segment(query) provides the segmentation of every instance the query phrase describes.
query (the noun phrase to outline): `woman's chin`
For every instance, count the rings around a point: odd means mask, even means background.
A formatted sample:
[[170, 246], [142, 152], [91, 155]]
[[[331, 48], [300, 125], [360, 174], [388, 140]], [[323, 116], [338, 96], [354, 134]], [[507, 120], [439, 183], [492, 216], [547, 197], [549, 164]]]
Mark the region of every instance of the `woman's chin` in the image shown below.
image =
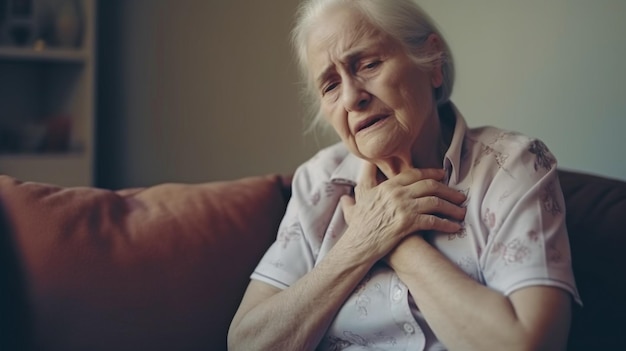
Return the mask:
[[364, 157], [371, 160], [378, 159], [382, 160], [388, 158], [400, 157], [410, 153], [410, 147], [406, 146], [411, 143], [406, 142], [407, 136], [405, 133], [399, 133], [396, 129], [382, 128], [377, 128], [376, 130], [369, 132], [356, 135], [354, 141], [355, 145], [354, 146]]
[[357, 156], [374, 163], [387, 162], [398, 162], [396, 160], [402, 159], [411, 160], [411, 156], [409, 150], [402, 150], [396, 142], [393, 146], [391, 143], [374, 143], [370, 144], [365, 144], [358, 148]]

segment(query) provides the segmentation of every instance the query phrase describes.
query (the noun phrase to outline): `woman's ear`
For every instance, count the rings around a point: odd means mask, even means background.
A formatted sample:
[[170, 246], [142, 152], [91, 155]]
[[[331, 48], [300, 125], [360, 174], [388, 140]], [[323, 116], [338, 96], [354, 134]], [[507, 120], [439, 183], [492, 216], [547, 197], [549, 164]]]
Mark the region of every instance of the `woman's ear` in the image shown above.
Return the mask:
[[438, 35], [433, 33], [429, 35], [426, 44], [427, 50], [436, 58], [433, 63], [431, 71], [431, 83], [434, 89], [441, 87], [443, 83], [443, 71], [442, 69], [445, 58], [444, 51], [442, 47], [442, 42]]

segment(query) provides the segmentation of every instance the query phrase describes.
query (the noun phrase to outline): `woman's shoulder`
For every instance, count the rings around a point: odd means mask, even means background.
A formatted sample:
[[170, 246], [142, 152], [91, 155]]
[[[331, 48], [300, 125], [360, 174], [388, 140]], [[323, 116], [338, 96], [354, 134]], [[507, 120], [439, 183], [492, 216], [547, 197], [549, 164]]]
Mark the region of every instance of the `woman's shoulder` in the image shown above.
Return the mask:
[[472, 156], [472, 161], [474, 168], [480, 164], [484, 167], [491, 168], [510, 174], [515, 178], [515, 174], [523, 173], [540, 178], [557, 166], [557, 160], [542, 140], [518, 132], [489, 126], [470, 129], [466, 135], [466, 146]]
[[321, 149], [309, 159], [303, 163], [296, 169], [293, 180], [295, 186], [301, 189], [310, 189], [316, 185], [327, 184], [331, 179], [336, 170], [341, 166], [348, 157], [353, 157], [349, 151], [342, 142], [339, 142]]
[[467, 130], [466, 139], [468, 139], [474, 143], [477, 143], [484, 147], [493, 147], [503, 149], [507, 148], [510, 149], [520, 149], [531, 143], [534, 139], [520, 132], [516, 131], [499, 128], [492, 126], [483, 126]]

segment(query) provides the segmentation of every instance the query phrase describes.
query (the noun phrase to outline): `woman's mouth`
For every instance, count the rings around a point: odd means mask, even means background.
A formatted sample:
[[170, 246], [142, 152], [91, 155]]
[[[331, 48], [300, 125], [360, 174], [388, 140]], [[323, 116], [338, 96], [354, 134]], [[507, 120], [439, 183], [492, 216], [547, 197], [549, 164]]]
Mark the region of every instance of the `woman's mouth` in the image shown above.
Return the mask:
[[356, 129], [356, 133], [358, 133], [371, 127], [378, 125], [382, 122], [386, 120], [388, 117], [388, 115], [378, 115], [366, 119], [358, 124]]

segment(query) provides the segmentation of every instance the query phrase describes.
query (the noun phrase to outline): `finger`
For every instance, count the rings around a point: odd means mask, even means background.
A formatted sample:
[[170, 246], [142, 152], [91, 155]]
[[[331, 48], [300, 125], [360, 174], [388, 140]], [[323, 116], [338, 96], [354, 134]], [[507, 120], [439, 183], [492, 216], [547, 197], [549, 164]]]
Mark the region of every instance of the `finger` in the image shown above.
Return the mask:
[[445, 176], [445, 170], [441, 169], [422, 169], [414, 168], [409, 170], [402, 172], [395, 177], [394, 176], [394, 180], [397, 184], [402, 185], [408, 185], [420, 181], [420, 180], [431, 179], [439, 181], [443, 180]]
[[466, 195], [459, 191], [437, 181], [433, 179], [426, 179], [414, 183], [407, 186], [410, 196], [414, 198], [419, 198], [429, 196], [436, 196], [453, 203], [459, 205], [466, 201], [467, 199]]
[[417, 207], [416, 212], [422, 214], [436, 214], [441, 217], [450, 218], [459, 221], [465, 220], [466, 209], [443, 199], [435, 196], [429, 196], [427, 197], [423, 197], [416, 200], [416, 205]]
[[344, 215], [344, 219], [348, 225], [350, 225], [352, 216], [353, 209], [355, 205], [355, 199], [352, 197], [347, 195], [343, 195], [340, 199], [340, 205], [342, 209]]
[[361, 176], [358, 184], [364, 188], [373, 188], [379, 184], [377, 179], [378, 167], [373, 163], [366, 161], [362, 168]]
[[435, 215], [419, 215], [415, 222], [415, 229], [420, 231], [425, 230], [431, 230], [443, 232], [448, 233], [457, 233], [462, 229], [462, 225], [459, 223], [448, 219], [442, 218]]

